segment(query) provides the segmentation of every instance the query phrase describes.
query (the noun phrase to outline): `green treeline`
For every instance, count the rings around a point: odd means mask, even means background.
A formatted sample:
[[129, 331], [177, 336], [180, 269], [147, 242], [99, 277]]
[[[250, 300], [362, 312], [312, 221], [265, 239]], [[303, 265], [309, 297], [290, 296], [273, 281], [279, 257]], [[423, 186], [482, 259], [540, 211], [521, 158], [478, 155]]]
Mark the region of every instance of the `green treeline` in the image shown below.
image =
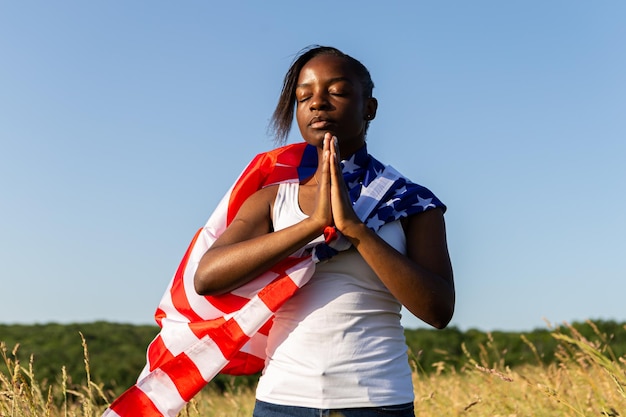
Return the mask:
[[[84, 385], [86, 381], [86, 372], [81, 333], [85, 339], [88, 352], [91, 380], [118, 394], [133, 384], [145, 364], [146, 347], [160, 330], [155, 326], [96, 322], [78, 324], [0, 325], [0, 340], [7, 356], [13, 360], [17, 358], [23, 368], [28, 369], [32, 354], [34, 374], [38, 382], [60, 383], [63, 366], [66, 370], [69, 384]], [[476, 330], [461, 331], [454, 327], [443, 330], [406, 329], [407, 343], [420, 372], [435, 372], [443, 362], [447, 368], [459, 369], [468, 362], [468, 357], [480, 359], [482, 363], [505, 365], [511, 367], [527, 364], [550, 364], [555, 358], [558, 342], [552, 335], [553, 329], [544, 329], [527, 332], [493, 332], [487, 333]], [[573, 323], [572, 329], [558, 329], [562, 332], [578, 331], [586, 338], [599, 344], [600, 349], [609, 348], [618, 358], [626, 354], [626, 325], [612, 321]], [[235, 377], [220, 375], [211, 384], [220, 389], [240, 385], [252, 386], [256, 381], [256, 377]], [[7, 376], [9, 372], [4, 361], [0, 365], [0, 372]]]
[[[62, 367], [65, 367], [69, 383], [84, 386], [87, 378], [81, 334], [85, 339], [88, 351], [89, 367], [92, 381], [104, 384], [105, 388], [120, 392], [132, 385], [146, 362], [146, 348], [158, 332], [159, 328], [155, 325], [136, 325], [101, 322], [72, 324], [0, 325], [0, 342], [5, 345], [8, 355], [13, 358], [14, 351], [22, 367], [27, 369], [32, 355], [35, 378], [39, 381], [47, 381], [51, 384], [61, 381]], [[6, 373], [6, 364], [0, 363], [0, 372]]]

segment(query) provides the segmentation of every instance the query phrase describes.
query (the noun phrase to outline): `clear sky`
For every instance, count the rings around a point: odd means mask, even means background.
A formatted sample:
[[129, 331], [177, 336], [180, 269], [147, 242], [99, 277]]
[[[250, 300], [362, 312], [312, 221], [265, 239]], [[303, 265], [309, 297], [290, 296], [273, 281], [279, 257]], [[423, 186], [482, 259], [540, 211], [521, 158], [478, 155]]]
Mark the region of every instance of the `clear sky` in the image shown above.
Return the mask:
[[[464, 329], [525, 331], [545, 327], [544, 318], [552, 323], [590, 319], [626, 320], [626, 7], [623, 1], [355, 1], [284, 1], [134, 1], [5, 1], [0, 7], [0, 323], [84, 322], [97, 320], [152, 324], [154, 311], [192, 236], [203, 225], [225, 191], [253, 156], [274, 146], [266, 130], [286, 71], [297, 51], [311, 44], [333, 45], [361, 60], [371, 71], [380, 108], [367, 136], [369, 152], [435, 192], [448, 206], [446, 218], [457, 289], [457, 307], [452, 324]], [[422, 326], [415, 318], [402, 318], [407, 327]]]

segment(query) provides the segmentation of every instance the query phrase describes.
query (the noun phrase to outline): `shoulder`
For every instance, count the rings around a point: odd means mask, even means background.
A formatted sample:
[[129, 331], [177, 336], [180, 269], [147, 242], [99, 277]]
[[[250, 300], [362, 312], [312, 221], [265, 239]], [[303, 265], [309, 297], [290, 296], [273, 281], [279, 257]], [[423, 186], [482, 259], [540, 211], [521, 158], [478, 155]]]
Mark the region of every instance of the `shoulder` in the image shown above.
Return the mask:
[[251, 219], [269, 217], [275, 199], [278, 191], [279, 185], [273, 185], [258, 190], [248, 197], [241, 206], [237, 213], [234, 220]]
[[413, 230], [418, 229], [422, 226], [432, 224], [442, 224], [445, 222], [444, 218], [445, 206], [441, 207], [433, 207], [417, 213], [415, 213], [401, 219], [401, 223], [406, 234], [411, 225]]
[[279, 189], [280, 183], [275, 185], [268, 186], [258, 190], [249, 197], [243, 205], [252, 205], [267, 204], [271, 205], [275, 199]]

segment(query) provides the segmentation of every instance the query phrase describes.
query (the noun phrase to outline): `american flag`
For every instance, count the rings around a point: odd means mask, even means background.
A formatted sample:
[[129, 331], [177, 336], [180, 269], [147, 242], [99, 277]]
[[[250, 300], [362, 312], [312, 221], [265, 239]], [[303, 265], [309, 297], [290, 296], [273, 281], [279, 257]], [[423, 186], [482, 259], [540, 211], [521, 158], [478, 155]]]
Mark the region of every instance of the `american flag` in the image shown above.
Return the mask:
[[[227, 294], [218, 296], [202, 296], [195, 293], [193, 281], [197, 266], [202, 256], [233, 219], [246, 198], [261, 188], [277, 183], [301, 181], [313, 175], [317, 166], [317, 149], [301, 142], [256, 155], [218, 205], [204, 227], [197, 232], [188, 248], [155, 313], [155, 318], [161, 329], [147, 349], [147, 363], [135, 384], [114, 401], [104, 413], [103, 417], [156, 416], [174, 416], [219, 372], [238, 375], [253, 374], [262, 370], [265, 360], [265, 345], [275, 311], [310, 279], [315, 269], [315, 263], [329, 257], [348, 246], [340, 234], [328, 227], [326, 233], [326, 243], [316, 247], [312, 254], [302, 257], [289, 257], [252, 281]], [[446, 208], [429, 190], [406, 179], [389, 166], [385, 166], [367, 153], [364, 147], [342, 163], [342, 171], [356, 212], [369, 227], [376, 230], [386, 223], [435, 207]]]

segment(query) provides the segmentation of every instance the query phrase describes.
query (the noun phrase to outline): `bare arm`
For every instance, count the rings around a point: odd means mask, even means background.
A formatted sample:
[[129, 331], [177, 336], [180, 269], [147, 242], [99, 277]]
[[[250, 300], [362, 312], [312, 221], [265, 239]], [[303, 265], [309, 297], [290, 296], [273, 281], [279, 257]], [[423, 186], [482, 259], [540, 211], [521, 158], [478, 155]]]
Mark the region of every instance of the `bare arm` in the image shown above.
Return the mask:
[[314, 221], [307, 219], [283, 230], [271, 233], [271, 206], [276, 194], [276, 187], [261, 190], [249, 198], [242, 206], [234, 220], [203, 256], [194, 277], [195, 291], [202, 295], [216, 295], [228, 292], [248, 282], [291, 254], [322, 233], [323, 226], [316, 225]]
[[363, 224], [358, 225], [343, 231], [366, 261], [389, 290], [410, 312], [427, 323], [437, 328], [445, 328], [452, 317], [455, 301], [455, 294], [452, 269], [447, 247], [443, 214], [440, 208], [410, 216], [406, 229], [407, 243], [407, 256], [401, 254]]

